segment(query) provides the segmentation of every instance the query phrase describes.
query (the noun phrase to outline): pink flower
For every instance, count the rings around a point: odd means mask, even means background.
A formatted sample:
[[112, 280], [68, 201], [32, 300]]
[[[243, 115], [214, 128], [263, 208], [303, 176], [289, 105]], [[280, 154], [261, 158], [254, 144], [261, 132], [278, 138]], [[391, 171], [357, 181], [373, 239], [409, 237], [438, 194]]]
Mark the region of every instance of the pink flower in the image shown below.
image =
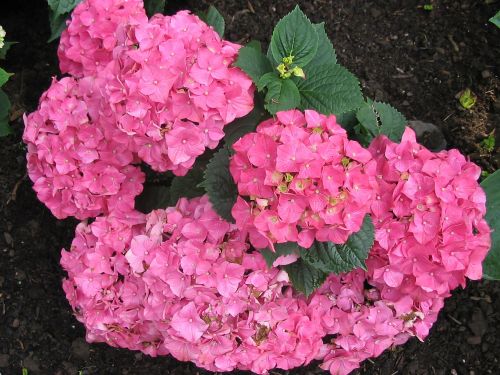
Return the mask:
[[[348, 140], [345, 132], [335, 121], [335, 116], [326, 117], [314, 111], [306, 111], [305, 116], [299, 111], [293, 110], [277, 113], [277, 120], [268, 120], [259, 125], [255, 133], [246, 134], [232, 146], [236, 152], [230, 163], [230, 170], [237, 185], [240, 196], [247, 196], [251, 215], [238, 209], [233, 211], [238, 227], [254, 235], [256, 231], [270, 242], [300, 241], [301, 245], [311, 245], [314, 240], [344, 243], [350, 234], [359, 230], [364, 217], [368, 212], [374, 197], [376, 165], [373, 161], [370, 152], [355, 142]], [[258, 248], [267, 245], [266, 241], [251, 241]], [[238, 201], [238, 208], [242, 207], [242, 203]]]
[[[119, 210], [123, 212], [130, 211], [134, 205], [134, 199], [142, 190], [144, 175], [139, 168], [129, 164], [135, 161], [133, 153], [115, 137], [115, 128], [105, 117], [95, 113], [94, 102], [87, 99], [93, 95], [95, 88], [83, 80], [77, 81], [71, 78], [64, 78], [59, 81], [54, 80], [50, 88], [42, 96], [38, 110], [25, 117], [25, 129], [23, 140], [28, 144], [28, 172], [38, 197], [52, 212], [58, 219], [73, 216], [82, 219]], [[64, 119], [64, 126], [60, 126], [59, 119]]]
[[177, 334], [185, 339], [189, 342], [197, 342], [208, 328], [208, 324], [207, 324], [200, 318], [195, 305], [193, 301], [185, 306], [180, 310], [176, 312], [172, 318], [171, 324], [173, 329], [177, 332]]
[[135, 0], [84, 0], [73, 11], [67, 28], [62, 32], [58, 53], [61, 71], [77, 77], [94, 74], [112, 60], [113, 49], [121, 42], [118, 29], [129, 25], [134, 26], [148, 21], [144, 9], [143, 1]]
[[200, 135], [196, 132], [196, 128], [194, 125], [187, 123], [174, 124], [174, 128], [166, 135], [165, 140], [168, 146], [168, 155], [174, 164], [180, 164], [202, 154], [204, 150], [204, 145], [203, 140]]

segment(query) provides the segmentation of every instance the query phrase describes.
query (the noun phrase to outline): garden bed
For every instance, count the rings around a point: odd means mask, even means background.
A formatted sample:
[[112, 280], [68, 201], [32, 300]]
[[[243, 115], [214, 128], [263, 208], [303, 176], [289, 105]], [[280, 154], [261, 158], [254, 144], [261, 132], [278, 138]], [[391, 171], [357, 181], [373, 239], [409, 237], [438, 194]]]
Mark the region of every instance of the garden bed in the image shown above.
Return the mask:
[[[496, 126], [497, 143], [500, 130], [500, 112], [498, 66], [500, 31], [486, 22], [500, 4], [485, 5], [483, 1], [435, 1], [433, 11], [425, 11], [417, 1], [332, 1], [316, 0], [299, 2], [302, 8], [314, 22], [325, 21], [341, 62], [361, 78], [366, 94], [378, 100], [390, 102], [409, 118], [432, 122], [442, 128], [450, 147], [456, 147], [487, 171], [498, 169], [499, 156], [485, 150], [481, 143]], [[169, 357], [153, 359], [138, 353], [85, 343], [83, 328], [73, 317], [61, 287], [62, 272], [59, 265], [60, 248], [70, 246], [75, 220], [57, 221], [37, 199], [25, 174], [24, 146], [21, 142], [22, 121], [19, 117], [14, 123], [15, 135], [0, 140], [0, 289], [0, 373], [18, 375], [23, 367], [36, 374], [98, 374], [185, 374], [206, 373], [190, 364], [178, 362]], [[498, 283], [473, 282], [464, 290], [457, 290], [447, 302], [429, 338], [423, 344], [414, 339], [402, 347], [386, 353], [372, 363], [367, 361], [360, 372], [366, 374], [497, 374], [500, 367], [500, 346], [497, 341], [500, 317], [500, 287]], [[48, 88], [50, 75], [57, 75], [56, 44], [45, 44], [49, 34], [45, 1], [21, 2], [16, 9], [2, 11], [0, 22], [7, 31], [9, 38], [21, 43], [12, 48], [5, 66], [7, 70], [16, 74], [6, 88], [14, 106], [14, 115], [33, 110], [41, 93]], [[244, 43], [249, 36], [265, 41], [275, 23], [295, 5], [296, 1], [250, 1], [212, 1], [226, 17], [227, 39]], [[470, 112], [461, 109], [455, 95], [467, 87], [477, 94], [479, 100]], [[196, 10], [207, 6], [197, 1], [171, 2], [168, 11], [184, 8]], [[315, 367], [286, 372], [292, 374], [320, 373]]]

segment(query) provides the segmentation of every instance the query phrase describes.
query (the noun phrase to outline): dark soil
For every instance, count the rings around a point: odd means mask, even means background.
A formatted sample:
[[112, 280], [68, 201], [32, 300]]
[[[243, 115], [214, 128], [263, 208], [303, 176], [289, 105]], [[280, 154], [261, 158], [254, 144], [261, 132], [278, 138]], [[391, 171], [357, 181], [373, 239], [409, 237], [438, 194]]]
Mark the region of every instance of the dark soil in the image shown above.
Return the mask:
[[[0, 140], [0, 371], [4, 375], [18, 375], [25, 368], [32, 374], [188, 374], [207, 373], [189, 364], [180, 363], [170, 358], [150, 358], [138, 353], [85, 343], [83, 327], [74, 319], [59, 282], [64, 276], [59, 265], [60, 249], [70, 245], [76, 221], [57, 221], [37, 199], [25, 174], [25, 149], [21, 141], [23, 112], [35, 109], [40, 95], [49, 85], [51, 76], [57, 75], [56, 44], [45, 44], [49, 34], [45, 0], [8, 1], [16, 6], [6, 10], [7, 0], [1, 0], [0, 23], [7, 31], [9, 39], [19, 41], [1, 66], [16, 74], [6, 88], [14, 104], [13, 123], [15, 134]], [[377, 0], [314, 0], [299, 2], [314, 22], [325, 21], [341, 62], [360, 77], [368, 96], [391, 103], [405, 113], [408, 117], [434, 123], [442, 129], [450, 147], [456, 147], [489, 172], [499, 168], [499, 153], [486, 151], [482, 145], [483, 139], [496, 128], [496, 143], [500, 145], [500, 84], [498, 66], [500, 59], [500, 31], [486, 21], [500, 8], [500, 1], [490, 0]], [[457, 290], [448, 301], [429, 337], [424, 343], [413, 340], [373, 361], [365, 362], [360, 374], [476, 374], [500, 374], [500, 282], [470, 282], [465, 290]], [[191, 1], [185, 3], [169, 1], [169, 11], [185, 8], [198, 10], [213, 2], [226, 17], [228, 40], [244, 42], [251, 37], [267, 42], [274, 24], [296, 4], [295, 0], [268, 1], [260, 0]], [[461, 110], [455, 95], [467, 87], [477, 94], [478, 101], [471, 111]], [[321, 372], [312, 367], [286, 372], [290, 374], [316, 374]], [[422, 5], [432, 2], [435, 10], [424, 11]]]

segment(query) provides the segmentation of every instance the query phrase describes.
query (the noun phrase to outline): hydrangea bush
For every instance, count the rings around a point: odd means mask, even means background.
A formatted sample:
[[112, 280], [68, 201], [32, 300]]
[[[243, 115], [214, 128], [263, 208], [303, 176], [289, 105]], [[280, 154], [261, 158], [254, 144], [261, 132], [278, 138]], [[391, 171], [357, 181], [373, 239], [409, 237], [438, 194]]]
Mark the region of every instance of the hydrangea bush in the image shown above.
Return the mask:
[[62, 36], [58, 52], [61, 71], [70, 75], [56, 80], [42, 96], [38, 110], [26, 116], [24, 139], [28, 146], [28, 171], [39, 199], [59, 218], [73, 216], [81, 220], [70, 249], [62, 251], [61, 264], [68, 274], [62, 286], [78, 320], [87, 328], [87, 340], [140, 351], [153, 356], [168, 354], [211, 371], [249, 370], [264, 375], [274, 368], [291, 369], [319, 359], [322, 368], [334, 374], [347, 374], [359, 367], [361, 362], [413, 337], [425, 339], [452, 289], [483, 277], [483, 261], [494, 242], [485, 265], [489, 279], [498, 277], [498, 217], [498, 171], [479, 186], [480, 169], [456, 150], [434, 153], [418, 144], [403, 115], [392, 107], [363, 97], [356, 77], [340, 65], [322, 24], [312, 24], [297, 7], [275, 27], [267, 54], [255, 40], [243, 47], [223, 39], [224, 20], [213, 7], [202, 18], [183, 10], [172, 16], [147, 16], [141, 0], [85, 0], [76, 7]]

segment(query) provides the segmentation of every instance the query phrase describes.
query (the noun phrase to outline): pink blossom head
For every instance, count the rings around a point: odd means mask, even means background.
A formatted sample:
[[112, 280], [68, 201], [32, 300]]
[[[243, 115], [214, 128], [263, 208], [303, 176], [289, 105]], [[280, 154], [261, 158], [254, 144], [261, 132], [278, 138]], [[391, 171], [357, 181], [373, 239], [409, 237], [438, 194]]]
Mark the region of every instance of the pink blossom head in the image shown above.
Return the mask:
[[70, 252], [63, 251], [61, 263], [68, 273], [68, 277], [64, 282], [64, 289], [78, 319], [86, 325], [88, 341], [101, 341], [116, 346], [142, 351], [151, 355], [170, 354], [181, 360], [189, 360], [201, 367], [214, 371], [228, 371], [237, 368], [263, 373], [275, 367], [290, 368], [310, 362], [318, 353], [322, 345], [321, 337], [325, 334], [320, 321], [313, 321], [304, 298], [292, 295], [285, 272], [277, 269], [268, 270], [261, 255], [250, 251], [249, 246], [236, 228], [219, 218], [211, 208], [207, 196], [191, 200], [181, 199], [175, 207], [155, 211], [146, 216], [132, 212], [125, 216], [100, 217], [92, 224], [79, 224]]
[[82, 219], [113, 211], [126, 212], [134, 208], [134, 199], [142, 190], [144, 176], [138, 167], [131, 165], [135, 160], [134, 156], [128, 149], [126, 145], [115, 142], [112, 137], [117, 130], [98, 115], [97, 102], [92, 99], [94, 92], [91, 80], [84, 80], [79, 83], [71, 78], [64, 78], [59, 81], [54, 80], [51, 86], [43, 95], [37, 110], [25, 117], [25, 128], [23, 139], [28, 146], [28, 171], [38, 197], [52, 212], [57, 217], [62, 219], [71, 216]]
[[[277, 119], [267, 120], [258, 126], [255, 133], [247, 134], [234, 144], [235, 154], [231, 161], [230, 169], [241, 197], [233, 208], [233, 215], [240, 227], [267, 239], [268, 243], [298, 242], [301, 246], [309, 248], [314, 240], [344, 243], [350, 234], [360, 230], [364, 216], [369, 212], [376, 185], [375, 164], [369, 151], [356, 142], [348, 139], [345, 131], [336, 122], [335, 116], [325, 116], [311, 110], [302, 113], [296, 110], [277, 113]], [[257, 248], [267, 244], [252, 242]]]
[[416, 143], [414, 131], [407, 128], [400, 144], [393, 143], [383, 136], [375, 140], [369, 148], [376, 161], [380, 187], [372, 204], [372, 216], [376, 227], [375, 242], [368, 265], [372, 285], [378, 285], [384, 299], [391, 301], [400, 312], [416, 307], [418, 312], [426, 318], [418, 325], [414, 325], [415, 335], [424, 339], [436, 317], [436, 309], [429, 306], [441, 306], [444, 299], [459, 285], [465, 286], [465, 277], [476, 280], [482, 277], [482, 263], [490, 246], [490, 230], [485, 220], [485, 194], [478, 183], [479, 169], [456, 150], [433, 153]]
[[214, 30], [195, 16], [186, 11], [182, 11], [172, 16], [155, 15], [149, 22], [140, 23], [130, 32], [129, 39], [134, 46], [115, 50], [115, 63], [99, 74], [106, 79], [105, 94], [109, 99], [111, 110], [119, 129], [133, 140], [135, 150], [141, 159], [159, 171], [170, 170], [179, 175], [185, 174], [192, 166], [196, 158], [208, 148], [215, 148], [224, 135], [223, 127], [234, 120], [247, 114], [253, 107], [253, 87], [251, 79], [238, 68], [233, 66], [240, 46], [222, 40]]
[[74, 9], [66, 29], [62, 32], [58, 52], [60, 63], [60, 68], [63, 73], [68, 73], [76, 77], [93, 75], [113, 60], [113, 51], [118, 45], [122, 48], [130, 46], [130, 42], [126, 35], [134, 26], [148, 21], [144, 8], [143, 0], [84, 0]]

